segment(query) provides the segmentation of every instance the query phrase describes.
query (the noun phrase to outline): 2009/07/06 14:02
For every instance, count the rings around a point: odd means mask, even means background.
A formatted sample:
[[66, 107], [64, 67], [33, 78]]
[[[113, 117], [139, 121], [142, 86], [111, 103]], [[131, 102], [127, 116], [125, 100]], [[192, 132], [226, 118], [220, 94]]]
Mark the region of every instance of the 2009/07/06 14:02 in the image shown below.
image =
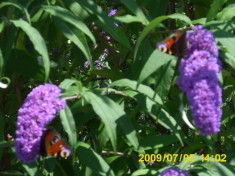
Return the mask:
[[193, 162], [195, 161], [195, 157], [198, 156], [200, 157], [202, 162], [207, 162], [211, 161], [220, 162], [226, 162], [226, 154], [217, 154], [213, 155], [207, 154], [198, 155], [192, 154], [156, 154], [139, 154], [139, 162], [165, 162], [163, 161], [172, 162], [179, 162], [183, 161], [188, 162]]

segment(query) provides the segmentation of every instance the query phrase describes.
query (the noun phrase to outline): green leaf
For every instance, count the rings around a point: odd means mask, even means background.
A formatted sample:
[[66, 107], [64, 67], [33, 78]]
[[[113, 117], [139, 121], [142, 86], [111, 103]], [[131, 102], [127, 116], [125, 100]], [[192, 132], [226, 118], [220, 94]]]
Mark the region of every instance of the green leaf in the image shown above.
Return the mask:
[[136, 16], [140, 21], [141, 22], [143, 23], [141, 24], [147, 25], [149, 23], [144, 14], [135, 1], [131, 0], [118, 0], [127, 7], [130, 11], [136, 15]]
[[169, 130], [177, 137], [183, 147], [184, 143], [183, 145], [183, 136], [185, 136], [185, 135], [182, 130], [179, 124], [180, 123], [176, 121], [175, 118], [170, 115], [166, 110], [162, 109], [161, 108], [160, 118], [158, 120], [159, 123], [163, 126]]
[[152, 169], [138, 169], [140, 170], [135, 170], [137, 171], [133, 172], [131, 176], [137, 176], [144, 175], [142, 176], [149, 175], [156, 175], [157, 173], [158, 172]]
[[73, 4], [72, 2], [69, 7], [72, 12], [77, 16], [80, 18], [78, 19], [85, 20], [87, 18], [89, 18], [89, 13], [78, 3], [74, 1], [73, 0]]
[[46, 45], [42, 37], [38, 31], [38, 30], [33, 27], [28, 23], [26, 21], [20, 20], [11, 20], [15, 26], [21, 28], [28, 36], [33, 44], [36, 51], [41, 55], [42, 55], [44, 70], [45, 68], [45, 83], [49, 76], [50, 66], [50, 65], [48, 53]]
[[0, 34], [3, 30], [4, 28], [4, 24], [5, 25], [3, 20], [0, 20]]
[[136, 59], [137, 52], [140, 45], [143, 40], [147, 35], [150, 32], [160, 23], [165, 20], [170, 18], [171, 19], [175, 19], [183, 21], [187, 23], [187, 24], [191, 24], [191, 20], [185, 15], [180, 14], [176, 13], [177, 14], [173, 14], [168, 16], [161, 16], [156, 18], [149, 23], [151, 24], [149, 24], [145, 27], [143, 31], [140, 35], [137, 40], [136, 46], [134, 54], [134, 59]]
[[95, 112], [101, 119], [105, 126], [107, 133], [108, 134], [114, 149], [116, 152], [117, 142], [117, 136], [116, 132], [117, 128], [117, 125], [121, 127], [122, 128], [125, 135], [131, 144], [137, 149], [138, 147], [138, 141], [136, 132], [133, 127], [131, 123], [121, 106], [117, 104], [109, 98], [105, 96], [97, 95], [91, 92], [85, 92], [82, 94], [86, 101], [91, 104]]
[[93, 63], [91, 59], [92, 58], [90, 52], [90, 50], [87, 44], [84, 34], [82, 32], [78, 33], [79, 35], [79, 36], [74, 33], [67, 24], [63, 22], [64, 21], [59, 18], [55, 17], [53, 18], [56, 25], [63, 33], [66, 38], [70, 40], [79, 48], [80, 48], [83, 53], [88, 61], [89, 61], [90, 65], [93, 65]]
[[[43, 168], [44, 172], [48, 172], [46, 173], [43, 174], [46, 175], [53, 176], [54, 174], [55, 169], [56, 165], [56, 158], [54, 157], [47, 157], [43, 159]], [[60, 174], [61, 176], [63, 175], [61, 174]]]
[[109, 166], [103, 158], [94, 151], [90, 149], [84, 145], [79, 145], [76, 150], [78, 154], [79, 158], [79, 159], [82, 163], [88, 167], [95, 173], [98, 175], [104, 175], [102, 176], [108, 175], [113, 176], [115, 175], [111, 168]]
[[155, 102], [148, 97], [141, 93], [135, 91], [129, 90], [126, 91], [122, 91], [130, 97], [134, 98], [147, 112], [147, 113], [155, 119], [157, 119], [157, 116], [161, 107], [162, 106], [160, 106]]
[[133, 80], [125, 79], [121, 79], [116, 81], [109, 85], [112, 86], [128, 87], [131, 88], [133, 90], [135, 90], [141, 93], [142, 93], [152, 99], [156, 102], [161, 105], [162, 104], [164, 103], [162, 101], [158, 94], [154, 92], [151, 88], [147, 86], [142, 84], [138, 84], [138, 82]]
[[[177, 61], [174, 57], [172, 60], [171, 60], [159, 69], [158, 70], [155, 74], [154, 72], [154, 76], [155, 77], [151, 78], [155, 80], [155, 87], [154, 85], [155, 92], [158, 92], [159, 96], [164, 100], [168, 98], [167, 96], [169, 91], [171, 87], [175, 72], [176, 69], [175, 69]], [[162, 60], [162, 57], [161, 58]]]
[[231, 20], [235, 15], [235, 6], [233, 5], [234, 6], [230, 6], [225, 8], [220, 12], [217, 14], [217, 18], [220, 20], [225, 21]]
[[154, 50], [143, 67], [140, 73], [139, 80], [138, 78], [138, 83], [140, 83], [142, 82], [158, 69], [162, 66], [167, 64], [172, 60], [174, 63], [175, 61], [173, 60], [177, 58], [174, 56], [169, 55], [164, 53], [159, 50], [155, 49], [157, 50]]
[[14, 1], [9, 0], [6, 2], [1, 2], [0, 7], [1, 8], [5, 6], [10, 6], [8, 5], [13, 6], [17, 8], [22, 11], [25, 15], [27, 19], [27, 20], [30, 24], [30, 16], [27, 10], [24, 6], [19, 3]]
[[[206, 162], [202, 164], [203, 166], [207, 168], [209, 173], [214, 176], [222, 176], [222, 175], [226, 176], [235, 175], [235, 171], [234, 167], [227, 163], [223, 163], [214, 161], [209, 161], [211, 162]], [[209, 158], [212, 159], [214, 158]]]
[[97, 6], [94, 1], [81, 0], [77, 0], [77, 2], [81, 5], [90, 13], [96, 15], [99, 21], [96, 22], [96, 24], [100, 26], [114, 38], [114, 39], [122, 44], [128, 48], [132, 48], [130, 46], [130, 44], [127, 38], [122, 30], [113, 24], [115, 23], [113, 19], [109, 17], [103, 12], [101, 7]]
[[140, 147], [144, 149], [144, 150], [155, 149], [170, 145], [171, 144], [178, 141], [176, 137], [173, 135], [158, 135], [156, 136], [148, 136], [144, 138], [140, 141]]
[[214, 36], [216, 37], [216, 41], [222, 44], [222, 46], [226, 49], [225, 56], [229, 56], [224, 58], [226, 59], [225, 60], [223, 60], [231, 66], [231, 67], [235, 69], [235, 42], [234, 38], [235, 39], [234, 35], [225, 31], [221, 30], [218, 30], [214, 32]]
[[141, 22], [142, 22], [137, 16], [133, 16], [128, 14], [129, 15], [119, 16], [114, 17], [114, 19], [120, 22], [125, 23]]
[[59, 87], [62, 89], [67, 89], [73, 84], [77, 81], [75, 80], [70, 79], [66, 79], [60, 83]]
[[184, 160], [179, 164], [179, 168], [181, 168], [183, 170], [187, 170], [192, 164], [197, 163], [202, 161], [202, 158], [198, 155], [195, 154], [194, 157], [194, 161], [189, 161], [191, 162], [187, 161], [184, 161]]
[[207, 21], [211, 21], [214, 17], [216, 17], [217, 14], [219, 10], [227, 0], [214, 0], [211, 5], [210, 9], [207, 15]]
[[39, 170], [39, 168], [37, 166], [35, 162], [34, 163], [26, 164], [22, 164], [22, 165], [27, 172], [30, 176], [36, 176], [38, 174]]
[[60, 117], [62, 124], [64, 128], [64, 129], [68, 135], [69, 139], [69, 142], [71, 146], [75, 147], [75, 146], [77, 142], [77, 134], [76, 127], [73, 115], [71, 112], [70, 108], [66, 105], [64, 109], [60, 111]]
[[65, 21], [73, 25], [77, 28], [83, 32], [91, 39], [94, 44], [96, 43], [95, 39], [93, 35], [87, 26], [80, 20], [69, 11], [67, 9], [57, 6], [53, 5], [55, 6], [43, 6], [43, 7], [45, 10], [46, 11], [52, 15], [57, 17], [64, 21]]

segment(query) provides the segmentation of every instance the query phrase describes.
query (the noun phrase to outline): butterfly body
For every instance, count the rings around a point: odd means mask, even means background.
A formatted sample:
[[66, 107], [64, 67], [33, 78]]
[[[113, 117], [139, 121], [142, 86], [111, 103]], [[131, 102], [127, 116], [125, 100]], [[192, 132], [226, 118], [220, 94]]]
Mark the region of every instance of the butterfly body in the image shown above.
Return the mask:
[[54, 130], [50, 129], [46, 131], [43, 136], [41, 146], [41, 151], [42, 155], [53, 156], [55, 157], [59, 155], [64, 158], [66, 159], [71, 153], [71, 150], [63, 140], [62, 140], [60, 135]]

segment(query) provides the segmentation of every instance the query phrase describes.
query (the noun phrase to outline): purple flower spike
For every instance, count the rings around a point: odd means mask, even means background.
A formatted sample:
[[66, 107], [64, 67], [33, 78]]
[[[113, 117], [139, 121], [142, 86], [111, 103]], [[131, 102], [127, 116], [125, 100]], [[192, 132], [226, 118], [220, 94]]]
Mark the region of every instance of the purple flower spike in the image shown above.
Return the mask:
[[186, 56], [183, 58], [181, 60], [179, 68], [180, 75], [177, 81], [177, 84], [181, 90], [185, 92], [188, 99], [196, 127], [199, 128], [199, 134], [204, 135], [216, 134], [220, 131], [222, 110], [219, 108], [222, 103], [222, 91], [219, 84], [219, 73], [221, 70], [221, 64], [217, 57], [218, 57], [218, 50], [215, 43], [214, 39], [211, 33], [200, 26], [194, 27], [195, 32], [190, 33], [186, 35], [189, 44], [186, 52]]
[[178, 169], [180, 168], [174, 167], [170, 167], [172, 168], [169, 168], [165, 170], [161, 173], [157, 176], [189, 176], [189, 174], [185, 171]]
[[211, 53], [212, 56], [218, 57], [218, 50], [216, 46], [216, 43], [213, 36], [212, 32], [205, 29], [200, 25], [196, 26], [195, 26], [191, 29], [193, 29], [193, 32], [191, 32], [187, 33], [186, 37], [188, 41], [188, 47], [186, 53], [187, 56], [190, 56], [194, 50], [205, 50]]
[[113, 9], [109, 12], [108, 16], [112, 16], [116, 14], [117, 10], [118, 9]]
[[18, 112], [16, 136], [15, 143], [16, 154], [18, 159], [19, 160], [25, 163], [30, 163], [34, 161], [38, 158], [39, 151], [41, 138], [45, 129], [45, 126], [55, 118], [55, 114], [64, 108], [66, 101], [59, 98], [61, 91], [62, 90], [55, 85], [51, 84], [44, 84], [46, 85], [41, 85], [33, 89], [28, 95]]

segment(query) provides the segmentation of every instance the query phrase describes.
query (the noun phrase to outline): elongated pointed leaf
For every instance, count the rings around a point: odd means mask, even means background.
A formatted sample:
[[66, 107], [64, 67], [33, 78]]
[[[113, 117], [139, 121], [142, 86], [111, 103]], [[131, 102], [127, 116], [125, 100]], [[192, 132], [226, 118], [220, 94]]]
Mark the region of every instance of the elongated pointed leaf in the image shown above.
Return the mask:
[[48, 53], [47, 48], [45, 42], [42, 37], [38, 31], [38, 30], [33, 27], [28, 23], [26, 21], [20, 20], [12, 20], [12, 21], [15, 26], [20, 28], [26, 33], [33, 44], [36, 51], [42, 56], [44, 69], [45, 69], [45, 82], [48, 78], [50, 69], [50, 65]]
[[207, 21], [211, 21], [214, 17], [215, 18], [219, 10], [223, 5], [226, 1], [227, 0], [214, 0], [211, 5], [210, 9], [207, 16]]
[[71, 144], [74, 148], [77, 142], [77, 133], [74, 119], [72, 114], [70, 108], [66, 105], [64, 109], [60, 111], [60, 118], [65, 131], [66, 131], [67, 135], [68, 134], [70, 146]]
[[232, 19], [235, 15], [235, 6], [229, 6], [231, 7], [227, 7], [223, 9], [220, 13], [218, 13], [217, 17], [218, 19], [223, 21], [227, 20], [227, 21]]
[[157, 116], [161, 107], [161, 106], [151, 99], [143, 94], [132, 90], [128, 90], [126, 91], [122, 91], [130, 97], [135, 99], [147, 112], [147, 113], [155, 119], [157, 119]]
[[91, 92], [85, 92], [83, 95], [87, 102], [91, 104], [95, 112], [102, 120], [102, 121], [105, 125], [106, 130], [108, 134], [112, 144], [115, 150], [116, 150], [117, 142], [117, 136], [116, 132], [117, 128], [117, 125], [121, 127], [122, 128], [124, 133], [131, 144], [137, 149], [138, 147], [138, 142], [136, 134], [136, 132], [133, 127], [131, 123], [125, 113], [123, 109], [117, 104], [107, 97], [105, 96], [99, 96]]
[[91, 66], [92, 65], [91, 56], [89, 48], [85, 40], [85, 37], [83, 33], [79, 33], [81, 34], [79, 36], [75, 35], [75, 33], [71, 30], [67, 24], [63, 22], [64, 21], [60, 19], [56, 17], [55, 16], [54, 21], [56, 25], [63, 33], [66, 38], [70, 40], [79, 48], [80, 48], [83, 53], [89, 62]]
[[8, 5], [13, 6], [17, 8], [22, 11], [25, 15], [27, 19], [27, 20], [30, 24], [30, 18], [29, 14], [27, 10], [23, 5], [19, 3], [14, 1], [9, 0], [5, 2], [1, 2], [0, 7], [1, 8], [5, 6], [10, 6]]
[[98, 154], [92, 150], [86, 147], [84, 146], [86, 145], [82, 145], [78, 146], [76, 151], [78, 152], [79, 159], [82, 163], [88, 167], [95, 173], [98, 175], [106, 175], [113, 176], [115, 175], [111, 168], [109, 166], [103, 158]]
[[159, 50], [156, 49], [150, 56], [145, 64], [142, 69], [140, 73], [140, 75], [138, 81], [140, 83], [144, 81], [147, 78], [153, 73], [157, 71], [160, 67], [167, 64], [172, 60], [174, 63], [175, 61], [173, 60], [177, 58], [174, 56], [169, 55], [164, 53]]
[[234, 35], [225, 31], [219, 30], [215, 32], [214, 33], [215, 38], [216, 36], [216, 41], [221, 43], [226, 50], [227, 50], [225, 54], [227, 57], [223, 60], [227, 63], [234, 69], [235, 69], [235, 42], [234, 38], [235, 39]]
[[210, 175], [217, 176], [227, 175], [230, 176], [235, 175], [235, 171], [234, 166], [232, 166], [228, 163], [212, 161], [215, 159], [211, 157], [210, 156], [210, 161], [208, 162], [203, 162], [201, 165], [205, 168], [207, 169], [208, 173], [210, 173]]
[[159, 123], [163, 126], [169, 130], [177, 137], [183, 147], [184, 144], [183, 143], [183, 136], [185, 136], [179, 124], [166, 110], [162, 109], [161, 110], [160, 118], [158, 120]]
[[93, 35], [87, 26], [69, 11], [67, 9], [57, 6], [43, 6], [43, 7], [45, 10], [46, 11], [52, 15], [57, 17], [73, 25], [79, 29], [87, 35], [93, 42], [95, 45], [95, 39]]
[[59, 87], [62, 89], [67, 89], [73, 84], [77, 81], [75, 80], [70, 79], [66, 79], [60, 83]]
[[22, 164], [22, 165], [27, 172], [30, 176], [34, 176], [38, 174], [39, 170], [39, 169], [36, 164], [37, 163], [31, 163], [29, 164]]
[[[171, 60], [162, 67], [159, 69], [157, 69], [158, 71], [154, 73], [152, 80], [153, 79], [154, 79], [155, 87], [154, 85], [155, 92], [159, 93], [158, 94], [163, 100], [167, 99], [168, 93], [172, 85], [172, 83], [176, 69], [176, 65], [177, 61], [176, 58], [172, 58], [172, 60]], [[162, 60], [162, 58], [159, 59]], [[154, 58], [157, 59], [159, 58]], [[158, 62], [159, 64], [159, 61]]]
[[143, 31], [140, 35], [137, 40], [136, 46], [134, 54], [134, 58], [135, 60], [138, 49], [140, 45], [140, 44], [150, 31], [151, 32], [158, 24], [167, 19], [177, 19], [185, 22], [190, 25], [191, 21], [186, 15], [179, 14], [175, 13], [177, 14], [173, 14], [168, 16], [162, 16], [158, 17], [153, 20], [145, 27]]
[[114, 82], [109, 86], [114, 86], [127, 87], [132, 88], [130, 89], [135, 90], [141, 93], [142, 93], [152, 99], [156, 102], [160, 104], [162, 104], [163, 103], [161, 99], [158, 95], [158, 94], [154, 92], [151, 88], [147, 86], [142, 84], [138, 84], [138, 82], [133, 80], [126, 79], [122, 79]]
[[131, 12], [135, 14], [138, 19], [143, 23], [141, 24], [147, 25], [149, 23], [144, 14], [137, 4], [134, 0], [120, 0], [120, 2], [126, 6]]
[[123, 16], [119, 16], [115, 17], [115, 21], [116, 20], [123, 23], [129, 23], [138, 22], [142, 22], [138, 17], [130, 15], [125, 15]]

